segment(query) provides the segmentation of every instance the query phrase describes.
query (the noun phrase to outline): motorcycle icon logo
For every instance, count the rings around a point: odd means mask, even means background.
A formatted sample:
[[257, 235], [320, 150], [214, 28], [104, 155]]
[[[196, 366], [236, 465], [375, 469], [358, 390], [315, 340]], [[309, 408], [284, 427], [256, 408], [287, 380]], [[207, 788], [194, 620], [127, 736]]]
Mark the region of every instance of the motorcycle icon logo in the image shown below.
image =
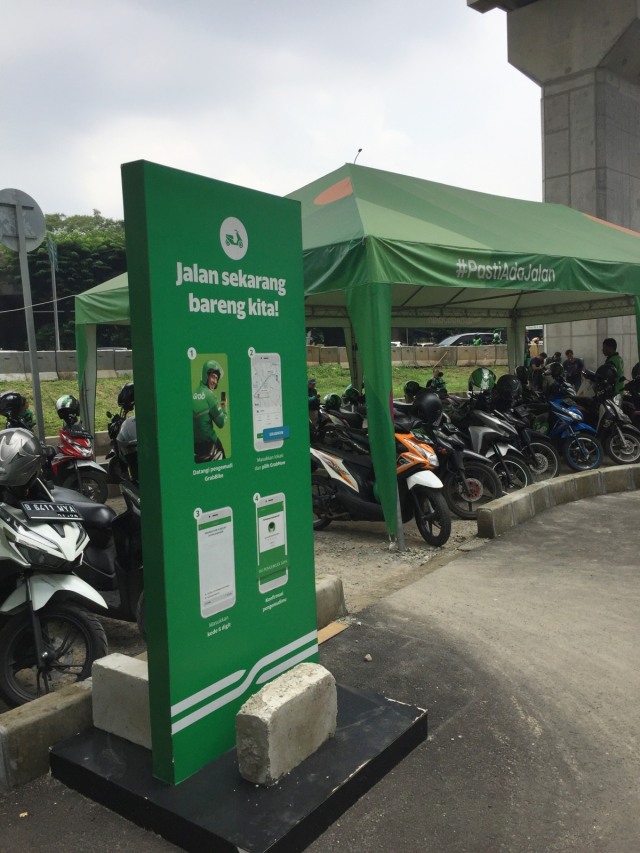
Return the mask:
[[233, 260], [239, 260], [243, 258], [246, 253], [248, 246], [248, 237], [246, 229], [241, 221], [234, 217], [228, 217], [222, 222], [219, 233], [221, 246], [228, 257]]

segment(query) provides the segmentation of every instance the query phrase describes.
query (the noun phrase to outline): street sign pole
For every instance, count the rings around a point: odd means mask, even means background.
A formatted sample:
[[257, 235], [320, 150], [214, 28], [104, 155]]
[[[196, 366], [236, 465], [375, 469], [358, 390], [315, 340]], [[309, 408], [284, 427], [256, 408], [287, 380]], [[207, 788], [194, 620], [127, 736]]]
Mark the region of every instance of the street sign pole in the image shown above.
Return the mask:
[[27, 252], [38, 247], [44, 238], [46, 229], [43, 214], [36, 202], [24, 192], [14, 189], [0, 190], [0, 241], [13, 251], [18, 251], [25, 312], [25, 316], [32, 377], [34, 401], [38, 434], [44, 440], [44, 421], [41, 396], [37, 349], [28, 265]]

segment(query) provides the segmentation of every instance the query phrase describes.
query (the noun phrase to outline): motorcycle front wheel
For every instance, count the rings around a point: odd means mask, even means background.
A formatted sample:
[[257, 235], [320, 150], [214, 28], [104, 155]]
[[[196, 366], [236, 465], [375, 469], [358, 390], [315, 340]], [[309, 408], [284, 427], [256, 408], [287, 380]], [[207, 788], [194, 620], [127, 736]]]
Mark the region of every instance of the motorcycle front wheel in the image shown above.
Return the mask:
[[601, 463], [603, 456], [603, 448], [599, 440], [595, 437], [590, 435], [578, 434], [567, 438], [562, 445], [562, 452], [567, 463], [572, 469], [577, 471], [592, 470], [598, 468]]
[[534, 480], [532, 473], [526, 463], [509, 453], [494, 462], [493, 468], [500, 480], [503, 494], [510, 494], [532, 484]]
[[106, 472], [102, 475], [97, 472], [80, 472], [80, 485], [78, 482], [78, 475], [74, 473], [67, 478], [62, 484], [63, 488], [73, 489], [96, 503], [105, 503], [108, 497], [108, 480]]
[[502, 496], [502, 486], [499, 478], [490, 465], [465, 463], [465, 472], [447, 472], [443, 481], [443, 493], [447, 504], [451, 511], [461, 519], [472, 520], [477, 519], [477, 512], [480, 507]]
[[560, 466], [560, 459], [559, 455], [553, 446], [547, 442], [539, 441], [534, 441], [529, 445], [530, 455], [528, 459], [528, 464], [536, 482], [540, 482], [551, 479], [558, 474]]
[[30, 614], [26, 611], [8, 621], [0, 633], [0, 695], [8, 705], [13, 707], [22, 705], [48, 693], [53, 692], [90, 676], [93, 662], [107, 654], [108, 648], [105, 631], [97, 616], [76, 605], [61, 603], [53, 603], [38, 611], [42, 643], [47, 656], [45, 670], [39, 671], [37, 665], [35, 641]]
[[321, 476], [317, 474], [312, 474], [311, 478], [313, 517], [313, 529], [318, 531], [327, 528], [331, 522], [331, 519], [326, 517], [327, 506], [335, 493], [329, 478]]
[[451, 514], [444, 497], [440, 492], [424, 487], [415, 487], [412, 491], [414, 502], [414, 515], [417, 527], [424, 540], [436, 547], [440, 547], [448, 541], [451, 531]]
[[640, 462], [640, 436], [635, 430], [632, 432], [624, 427], [620, 429], [620, 433], [616, 430], [612, 430], [605, 442], [605, 449], [608, 456], [617, 464], [630, 464]]

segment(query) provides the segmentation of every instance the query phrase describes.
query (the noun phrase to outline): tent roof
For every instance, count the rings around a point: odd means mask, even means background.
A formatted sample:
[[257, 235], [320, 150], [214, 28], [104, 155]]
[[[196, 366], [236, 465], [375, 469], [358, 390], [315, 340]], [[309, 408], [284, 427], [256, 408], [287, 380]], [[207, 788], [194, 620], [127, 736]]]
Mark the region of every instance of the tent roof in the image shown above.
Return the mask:
[[[505, 317], [514, 310], [542, 321], [631, 313], [635, 310], [633, 295], [640, 294], [640, 234], [603, 222], [566, 206], [500, 197], [347, 163], [341, 168], [288, 195], [301, 202], [308, 313], [321, 321], [346, 317], [344, 290], [376, 282], [392, 285], [392, 316], [410, 324], [412, 318], [422, 324], [426, 317], [444, 322], [454, 317], [458, 321]], [[528, 280], [515, 278], [537, 268], [553, 270], [546, 279]], [[460, 263], [472, 261], [485, 276], [473, 275]]]
[[96, 324], [101, 323], [108, 324], [125, 325], [130, 323], [128, 291], [128, 274], [124, 273], [92, 288], [75, 297], [75, 324]]

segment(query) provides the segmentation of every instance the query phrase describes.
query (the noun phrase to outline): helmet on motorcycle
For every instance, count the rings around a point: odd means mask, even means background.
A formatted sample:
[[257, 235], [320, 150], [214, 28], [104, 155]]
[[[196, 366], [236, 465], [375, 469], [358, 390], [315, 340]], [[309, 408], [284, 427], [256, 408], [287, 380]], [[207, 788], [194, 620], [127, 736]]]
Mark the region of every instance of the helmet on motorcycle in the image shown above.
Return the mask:
[[468, 391], [480, 390], [478, 391], [492, 390], [496, 381], [496, 376], [494, 372], [488, 368], [484, 367], [474, 369], [470, 376], [468, 386]]
[[633, 379], [637, 379], [640, 375], [640, 362], [637, 362], [632, 369], [632, 377]]
[[521, 366], [516, 367], [516, 376], [520, 382], [523, 388], [528, 384], [529, 378], [527, 368], [523, 365], [519, 365]]
[[7, 391], [0, 394], [0, 413], [6, 417], [19, 418], [26, 405], [26, 400], [22, 395], [15, 391]]
[[327, 409], [340, 410], [342, 402], [340, 395], [336, 393], [329, 393], [324, 398], [324, 404]]
[[596, 392], [600, 393], [613, 391], [615, 387], [617, 376], [617, 372], [613, 364], [604, 362], [605, 363], [598, 367], [594, 375], [594, 384]]
[[520, 381], [515, 375], [510, 374], [506, 374], [498, 378], [495, 387], [496, 393], [505, 401], [513, 402], [519, 399], [522, 395], [522, 385]]
[[78, 400], [72, 395], [67, 394], [62, 396], [56, 401], [55, 407], [59, 418], [66, 422], [73, 418], [75, 422], [79, 415], [80, 411], [80, 405]]
[[134, 385], [131, 381], [123, 385], [118, 395], [117, 401], [119, 406], [127, 412], [132, 410], [134, 407]]
[[421, 390], [417, 395], [410, 411], [412, 415], [430, 426], [438, 426], [443, 416], [443, 406], [442, 401], [438, 395], [432, 391], [425, 390]]
[[357, 405], [360, 401], [360, 395], [356, 388], [350, 383], [345, 390], [343, 394], [343, 400], [347, 403], [354, 405]]
[[0, 485], [7, 486], [28, 486], [37, 478], [41, 470], [43, 461], [43, 448], [39, 440], [28, 430], [20, 428], [12, 428], [0, 431]]
[[559, 362], [552, 362], [548, 367], [548, 371], [551, 376], [556, 380], [565, 380], [565, 371], [563, 365]]
[[408, 380], [404, 385], [404, 391], [405, 397], [409, 402], [414, 400], [415, 396], [423, 389], [417, 381], [413, 380]]

